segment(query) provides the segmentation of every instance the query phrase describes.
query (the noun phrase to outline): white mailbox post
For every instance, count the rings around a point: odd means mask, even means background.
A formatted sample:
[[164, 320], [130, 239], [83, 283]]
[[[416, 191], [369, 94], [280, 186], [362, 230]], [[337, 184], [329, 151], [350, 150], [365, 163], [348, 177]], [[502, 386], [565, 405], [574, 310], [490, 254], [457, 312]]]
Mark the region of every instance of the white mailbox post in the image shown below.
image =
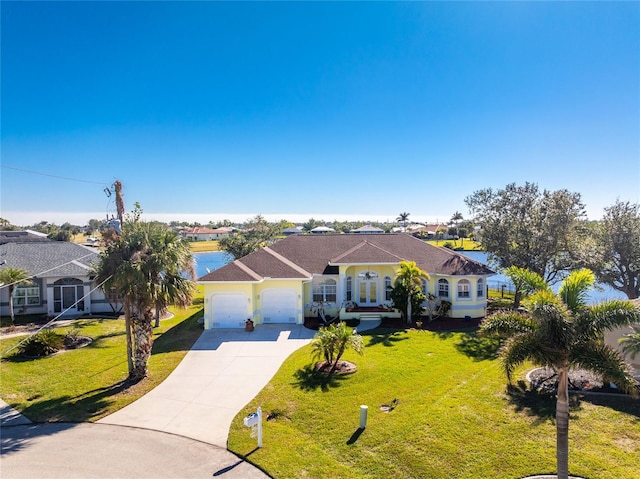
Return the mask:
[[261, 407], [258, 407], [256, 413], [252, 413], [244, 418], [244, 425], [252, 428], [251, 438], [257, 436], [258, 448], [262, 448], [262, 412]]

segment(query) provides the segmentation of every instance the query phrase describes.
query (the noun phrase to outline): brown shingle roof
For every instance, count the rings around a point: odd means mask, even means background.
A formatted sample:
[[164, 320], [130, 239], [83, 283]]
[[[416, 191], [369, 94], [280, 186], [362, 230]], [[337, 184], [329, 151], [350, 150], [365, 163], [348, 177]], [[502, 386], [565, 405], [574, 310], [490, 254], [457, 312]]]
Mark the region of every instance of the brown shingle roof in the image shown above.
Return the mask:
[[[396, 263], [402, 260], [415, 261], [419, 267], [431, 274], [456, 275], [491, 275], [495, 273], [483, 264], [448, 249], [432, 246], [407, 234], [375, 234], [369, 235], [345, 234], [343, 235], [294, 235], [281, 240], [273, 244], [267, 249], [259, 250], [202, 277], [200, 281], [254, 281], [255, 277], [247, 274], [247, 268], [259, 277], [302, 279], [314, 274], [324, 274], [336, 264], [357, 264]], [[237, 265], [239, 261], [244, 268]]]

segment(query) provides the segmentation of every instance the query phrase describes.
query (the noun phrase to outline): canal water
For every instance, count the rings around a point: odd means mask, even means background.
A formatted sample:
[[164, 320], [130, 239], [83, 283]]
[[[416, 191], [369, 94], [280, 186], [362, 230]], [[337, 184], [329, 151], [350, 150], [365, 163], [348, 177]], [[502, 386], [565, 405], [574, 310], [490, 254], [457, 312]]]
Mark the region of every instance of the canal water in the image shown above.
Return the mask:
[[[196, 270], [197, 278], [204, 276], [210, 271], [214, 271], [232, 261], [233, 257], [227, 253], [218, 251], [214, 252], [194, 253], [194, 257], [196, 262]], [[606, 285], [601, 284], [597, 284], [595, 288], [588, 293], [589, 302], [593, 304], [604, 300], [615, 299], [627, 299], [626, 295]], [[494, 276], [490, 277], [488, 281], [488, 286], [492, 289], [499, 289], [504, 285], [507, 290], [513, 289], [513, 285], [504, 274], [499, 273]], [[486, 265], [488, 260], [488, 253], [480, 251], [462, 251], [459, 252], [469, 257]], [[555, 285], [556, 290], [559, 285]]]
[[196, 264], [196, 277], [199, 278], [225, 265], [233, 260], [232, 256], [225, 252], [218, 251], [216, 252], [209, 252], [195, 253], [193, 254]]
[[[597, 283], [594, 287], [587, 295], [589, 303], [594, 304], [603, 301], [613, 299], [628, 299], [625, 294], [612, 288], [606, 284]], [[504, 274], [499, 273], [488, 279], [488, 284], [491, 289], [500, 289], [504, 284], [507, 290], [513, 290], [513, 285]], [[487, 265], [488, 261], [488, 253], [481, 251], [461, 251], [459, 252], [477, 261]], [[553, 288], [556, 292], [560, 284], [554, 284]]]

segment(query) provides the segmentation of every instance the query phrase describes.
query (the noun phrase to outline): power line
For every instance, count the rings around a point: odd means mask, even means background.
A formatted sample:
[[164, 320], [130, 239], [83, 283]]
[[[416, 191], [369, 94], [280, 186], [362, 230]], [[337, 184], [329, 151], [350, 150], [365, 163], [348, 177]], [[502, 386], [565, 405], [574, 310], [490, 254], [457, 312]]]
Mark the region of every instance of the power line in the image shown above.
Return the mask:
[[45, 173], [29, 170], [14, 167], [6, 165], [0, 165], [1, 168], [4, 168], [22, 172], [44, 176], [72, 181], [102, 185], [106, 184], [103, 182], [98, 182], [89, 180], [85, 180], [74, 178], [56, 175]]
[[81, 298], [60, 313], [36, 331], [31, 334], [27, 335], [27, 337], [20, 341], [16, 344], [3, 353], [1, 357], [5, 357], [7, 354], [33, 336], [49, 326], [52, 323], [62, 316], [68, 311], [75, 307], [79, 303], [89, 296], [95, 291], [113, 277], [111, 275]]
[[[38, 273], [32, 275], [24, 279], [31, 279], [37, 276], [40, 276], [46, 273], [62, 267], [66, 265], [82, 259], [86, 258], [95, 254], [96, 253], [92, 252], [64, 263], [57, 265], [56, 266]], [[17, 281], [12, 283], [6, 284], [0, 284], [0, 289], [11, 286], [15, 285], [23, 281]]]

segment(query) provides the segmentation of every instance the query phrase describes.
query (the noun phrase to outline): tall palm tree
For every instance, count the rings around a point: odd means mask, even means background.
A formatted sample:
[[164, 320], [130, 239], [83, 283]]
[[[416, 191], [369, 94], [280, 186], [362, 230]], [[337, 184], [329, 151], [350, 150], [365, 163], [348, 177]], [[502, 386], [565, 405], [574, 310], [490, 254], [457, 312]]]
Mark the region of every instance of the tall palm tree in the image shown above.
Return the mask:
[[407, 212], [403, 212], [399, 214], [399, 215], [396, 219], [396, 221], [398, 221], [402, 223], [404, 228], [404, 231], [406, 231], [407, 223], [408, 223], [408, 219], [410, 215], [411, 214]]
[[412, 261], [400, 261], [400, 267], [396, 275], [395, 282], [396, 286], [400, 285], [406, 293], [407, 297], [407, 304], [406, 317], [407, 323], [410, 323], [412, 318], [412, 297], [416, 289], [421, 290], [422, 288], [422, 279], [428, 280], [430, 275], [417, 266], [416, 262]]
[[154, 309], [163, 309], [172, 304], [183, 307], [189, 305], [194, 291], [194, 283], [181, 274], [186, 271], [190, 277], [194, 276], [194, 263], [188, 244], [171, 231], [165, 225], [136, 221], [126, 221], [121, 235], [117, 237], [110, 243], [102, 254], [100, 263], [97, 269], [97, 282], [105, 281], [103, 289], [108, 292], [112, 287], [124, 297], [125, 319], [130, 318], [132, 342], [129, 375], [132, 380], [140, 380], [147, 375], [147, 363], [151, 353]]
[[617, 300], [607, 301], [591, 306], [586, 306], [586, 292], [596, 283], [592, 271], [582, 269], [573, 272], [563, 281], [556, 295], [549, 288], [535, 292], [525, 302], [526, 312], [508, 311], [499, 312], [487, 318], [481, 325], [481, 333], [486, 334], [495, 334], [508, 338], [499, 354], [509, 381], [516, 367], [525, 361], [530, 359], [535, 365], [554, 368], [558, 377], [556, 413], [557, 457], [558, 479], [568, 479], [568, 425], [569, 420], [568, 377], [570, 368], [583, 368], [602, 375], [605, 379], [616, 383], [619, 388], [633, 394], [637, 393], [638, 384], [632, 376], [630, 368], [616, 351], [604, 344], [602, 335], [608, 330], [640, 321], [640, 308], [627, 301]]
[[9, 309], [12, 325], [15, 321], [14, 314], [14, 294], [16, 290], [15, 286], [31, 283], [31, 277], [28, 271], [23, 269], [8, 267], [0, 268], [0, 287], [8, 286], [9, 300]]

